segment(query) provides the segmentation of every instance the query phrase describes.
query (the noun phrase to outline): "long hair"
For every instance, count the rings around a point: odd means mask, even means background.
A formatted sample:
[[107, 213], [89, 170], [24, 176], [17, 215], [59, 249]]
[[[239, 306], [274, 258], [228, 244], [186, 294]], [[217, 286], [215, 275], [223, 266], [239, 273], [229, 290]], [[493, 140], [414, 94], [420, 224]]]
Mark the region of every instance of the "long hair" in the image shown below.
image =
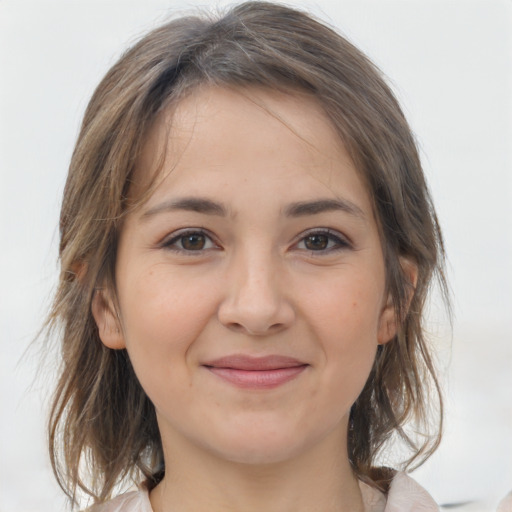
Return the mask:
[[[433, 452], [440, 440], [442, 404], [440, 391], [423, 326], [423, 309], [434, 276], [445, 291], [443, 239], [426, 185], [415, 141], [398, 103], [376, 67], [359, 50], [332, 29], [303, 12], [276, 4], [254, 1], [239, 4], [217, 19], [206, 15], [178, 18], [149, 33], [122, 56], [98, 86], [87, 108], [70, 165], [60, 217], [60, 281], [47, 325], [49, 333], [58, 332], [61, 342], [62, 365], [49, 420], [49, 443], [52, 465], [60, 485], [74, 502], [78, 488], [100, 502], [109, 498], [115, 486], [125, 479], [146, 479], [150, 488], [162, 479], [165, 467], [154, 407], [140, 386], [125, 350], [110, 350], [101, 343], [90, 309], [95, 288], [105, 285], [115, 298], [114, 276], [117, 241], [121, 222], [128, 209], [128, 191], [136, 163], [149, 131], [159, 114], [201, 85], [238, 87], [257, 86], [284, 92], [303, 91], [322, 106], [351, 156], [373, 202], [385, 258], [387, 287], [399, 321], [398, 333], [391, 342], [379, 347], [369, 379], [350, 412], [348, 444], [350, 461], [357, 476], [385, 492], [392, 474], [376, 462], [388, 440], [402, 440], [409, 453], [398, 464], [405, 468], [420, 463]], [[404, 256], [417, 264], [419, 278], [413, 291], [400, 262]], [[412, 424], [415, 436], [403, 427]]]

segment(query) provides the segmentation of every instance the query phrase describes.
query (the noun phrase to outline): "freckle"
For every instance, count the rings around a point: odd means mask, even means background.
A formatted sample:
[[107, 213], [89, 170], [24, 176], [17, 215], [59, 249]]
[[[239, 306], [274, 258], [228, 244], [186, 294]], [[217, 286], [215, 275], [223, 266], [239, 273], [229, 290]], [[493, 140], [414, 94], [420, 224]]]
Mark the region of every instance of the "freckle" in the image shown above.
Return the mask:
[[352, 307], [355, 308], [357, 307], [357, 302], [353, 302]]

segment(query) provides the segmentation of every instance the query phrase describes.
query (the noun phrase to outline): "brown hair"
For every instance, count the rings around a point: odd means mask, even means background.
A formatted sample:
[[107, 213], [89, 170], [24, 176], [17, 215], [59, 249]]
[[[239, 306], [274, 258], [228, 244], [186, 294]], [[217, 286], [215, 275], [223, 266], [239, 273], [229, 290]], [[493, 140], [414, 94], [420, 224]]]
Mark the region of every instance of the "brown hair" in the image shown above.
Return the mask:
[[[90, 309], [95, 288], [107, 287], [115, 297], [114, 273], [118, 232], [127, 208], [127, 194], [136, 161], [157, 115], [199, 85], [258, 86], [287, 92], [298, 90], [308, 93], [324, 108], [363, 177], [372, 199], [384, 249], [389, 293], [393, 299], [400, 325], [398, 334], [391, 342], [379, 347], [369, 379], [351, 411], [349, 426], [349, 458], [358, 477], [386, 491], [392, 472], [375, 466], [385, 444], [397, 436], [411, 450], [402, 466], [421, 463], [439, 444], [442, 413], [440, 390], [423, 330], [422, 315], [432, 278], [437, 275], [443, 291], [447, 291], [443, 271], [444, 254], [441, 234], [411, 131], [394, 96], [373, 64], [356, 48], [330, 28], [302, 12], [276, 4], [254, 1], [238, 5], [216, 20], [205, 15], [179, 18], [149, 33], [121, 57], [103, 79], [88, 105], [69, 169], [60, 219], [60, 282], [48, 322], [49, 330], [60, 329], [62, 366], [49, 421], [49, 441], [52, 466], [60, 484], [73, 501], [78, 487], [103, 502], [122, 479], [145, 477], [152, 487], [163, 477], [164, 463], [154, 407], [140, 386], [125, 350], [110, 350], [101, 343]], [[405, 256], [418, 266], [418, 278], [414, 293], [399, 260]], [[404, 429], [405, 423], [413, 423], [418, 436], [410, 436]], [[84, 461], [93, 469], [87, 479], [83, 475]]]

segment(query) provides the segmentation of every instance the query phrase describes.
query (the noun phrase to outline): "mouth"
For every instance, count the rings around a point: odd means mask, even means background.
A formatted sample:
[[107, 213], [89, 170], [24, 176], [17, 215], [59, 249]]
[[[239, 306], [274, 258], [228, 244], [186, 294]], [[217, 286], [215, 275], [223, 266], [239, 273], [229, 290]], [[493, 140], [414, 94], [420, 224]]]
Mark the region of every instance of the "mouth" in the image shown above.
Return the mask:
[[274, 355], [262, 357], [253, 357], [240, 354], [236, 354], [204, 363], [203, 366], [212, 373], [218, 377], [238, 387], [248, 389], [271, 389], [282, 385], [300, 375], [309, 365], [296, 359], [284, 356]]

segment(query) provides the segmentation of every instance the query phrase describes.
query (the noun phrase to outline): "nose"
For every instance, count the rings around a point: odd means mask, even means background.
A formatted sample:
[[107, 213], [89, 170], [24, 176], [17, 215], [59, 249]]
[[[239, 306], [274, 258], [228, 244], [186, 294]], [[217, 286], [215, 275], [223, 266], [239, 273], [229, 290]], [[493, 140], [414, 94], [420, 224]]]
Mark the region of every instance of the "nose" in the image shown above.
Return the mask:
[[220, 322], [230, 329], [242, 332], [255, 336], [262, 336], [272, 334], [285, 329], [293, 323], [295, 316], [295, 312], [286, 292], [279, 266], [273, 261], [271, 256], [253, 254], [236, 258], [229, 267], [227, 271], [226, 294], [218, 309], [218, 317]]

